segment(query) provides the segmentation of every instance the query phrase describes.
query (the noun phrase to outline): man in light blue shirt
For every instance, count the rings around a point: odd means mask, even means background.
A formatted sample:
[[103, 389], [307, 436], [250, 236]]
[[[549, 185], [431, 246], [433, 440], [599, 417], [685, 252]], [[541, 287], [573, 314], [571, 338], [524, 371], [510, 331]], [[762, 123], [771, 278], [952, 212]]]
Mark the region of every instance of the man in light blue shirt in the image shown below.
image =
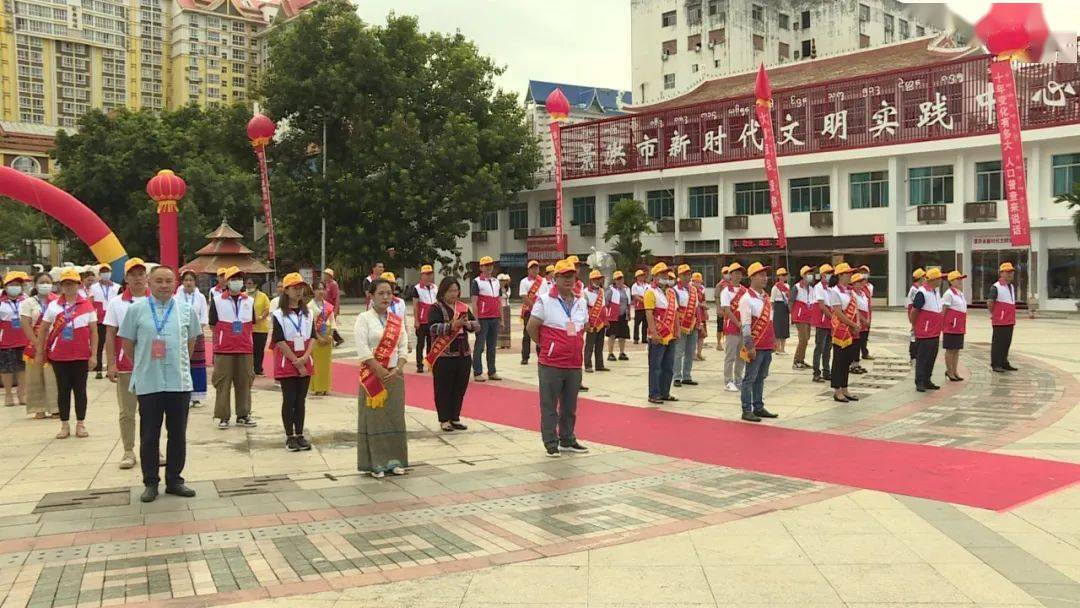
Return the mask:
[[166, 493], [191, 498], [196, 492], [186, 486], [181, 475], [186, 460], [186, 429], [192, 381], [190, 373], [190, 356], [201, 327], [197, 313], [180, 298], [175, 298], [176, 278], [172, 268], [158, 265], [149, 274], [151, 297], [130, 305], [117, 334], [123, 341], [124, 352], [133, 353], [134, 368], [131, 374], [130, 390], [137, 395], [140, 415], [140, 457], [145, 489], [140, 499], [144, 502], [153, 502], [158, 496], [159, 443], [163, 419], [168, 435], [166, 454]]

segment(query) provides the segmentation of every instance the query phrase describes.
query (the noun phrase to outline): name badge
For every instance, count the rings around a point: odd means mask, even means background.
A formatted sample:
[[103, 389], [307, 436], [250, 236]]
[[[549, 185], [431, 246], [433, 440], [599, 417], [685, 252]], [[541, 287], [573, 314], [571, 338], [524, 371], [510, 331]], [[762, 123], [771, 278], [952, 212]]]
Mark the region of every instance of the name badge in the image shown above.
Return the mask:
[[153, 359], [164, 359], [166, 354], [166, 344], [164, 339], [153, 339], [151, 343], [151, 355]]
[[567, 321], [566, 328], [566, 332], [568, 336], [576, 336], [578, 332], [577, 328], [574, 322], [572, 321]]
[[233, 335], [238, 335], [242, 333], [242, 321], [236, 320], [231, 323], [231, 331]]
[[17, 329], [21, 328], [21, 321], [20, 317], [16, 316], [12, 319], [11, 325], [13, 329]]
[[67, 341], [73, 340], [74, 336], [74, 329], [71, 325], [67, 325], [63, 327], [61, 334], [61, 339]]
[[292, 347], [294, 351], [303, 352], [305, 349], [305, 340], [301, 337], [297, 337], [292, 339]]

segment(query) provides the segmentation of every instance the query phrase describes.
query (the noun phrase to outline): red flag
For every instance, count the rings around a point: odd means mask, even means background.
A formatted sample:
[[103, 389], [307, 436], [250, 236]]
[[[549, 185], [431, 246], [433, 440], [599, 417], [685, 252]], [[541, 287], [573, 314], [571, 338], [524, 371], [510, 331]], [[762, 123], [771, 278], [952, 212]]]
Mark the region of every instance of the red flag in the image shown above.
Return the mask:
[[1000, 60], [992, 62], [990, 70], [994, 93], [996, 114], [1002, 153], [1002, 180], [1006, 196], [1011, 245], [1015, 247], [1031, 246], [1030, 231], [1030, 222], [1027, 209], [1026, 182], [1022, 147], [1020, 119], [1013, 71], [1010, 60]]
[[561, 253], [566, 253], [566, 240], [563, 232], [562, 211], [563, 207], [561, 129], [559, 122], [551, 121], [550, 127], [555, 159], [554, 173], [555, 205], [555, 233], [557, 250]]
[[771, 95], [771, 87], [763, 64], [760, 64], [755, 86], [755, 94], [757, 98], [755, 116], [762, 130], [762, 134], [766, 174], [770, 192], [771, 213], [777, 233], [777, 247], [786, 248], [786, 233], [784, 224], [783, 207], [780, 180], [777, 165], [777, 155], [771, 113], [772, 100]]

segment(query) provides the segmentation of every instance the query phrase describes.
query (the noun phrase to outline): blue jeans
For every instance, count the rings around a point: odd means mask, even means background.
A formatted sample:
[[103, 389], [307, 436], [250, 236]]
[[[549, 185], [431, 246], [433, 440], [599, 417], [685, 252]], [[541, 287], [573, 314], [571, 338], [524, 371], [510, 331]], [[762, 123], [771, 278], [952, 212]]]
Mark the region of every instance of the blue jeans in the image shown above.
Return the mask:
[[499, 318], [479, 319], [480, 329], [476, 333], [475, 347], [473, 355], [473, 372], [477, 377], [483, 373], [483, 367], [482, 358], [486, 350], [487, 369], [489, 375], [496, 374], [496, 351], [500, 322]]
[[741, 402], [743, 412], [749, 412], [764, 409], [763, 396], [764, 381], [768, 374], [773, 354], [772, 350], [757, 350], [755, 358], [746, 364], [743, 380], [741, 386]]
[[681, 334], [676, 343], [673, 343], [675, 352], [674, 357], [674, 378], [681, 381], [686, 380], [692, 380], [692, 371], [694, 360], [697, 352], [698, 330], [696, 328], [688, 334]]
[[648, 348], [649, 397], [656, 399], [669, 396], [673, 378], [674, 356], [675, 342], [666, 345], [656, 344], [650, 341]]

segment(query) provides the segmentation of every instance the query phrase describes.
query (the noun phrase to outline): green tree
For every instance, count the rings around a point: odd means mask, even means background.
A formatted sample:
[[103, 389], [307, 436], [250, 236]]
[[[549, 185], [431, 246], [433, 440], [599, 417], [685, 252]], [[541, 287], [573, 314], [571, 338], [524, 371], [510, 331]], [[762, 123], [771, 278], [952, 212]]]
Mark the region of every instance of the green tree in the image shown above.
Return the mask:
[[[181, 259], [190, 259], [205, 242], [204, 236], [225, 219], [238, 231], [250, 233], [253, 217], [261, 211], [256, 160], [246, 134], [246, 124], [252, 113], [243, 104], [227, 107], [204, 109], [190, 107], [161, 113], [121, 110], [108, 114], [94, 110], [83, 116], [76, 134], [59, 133], [53, 155], [62, 167], [55, 183], [99, 214], [115, 233], [130, 255], [156, 259], [158, 254], [156, 207], [145, 192], [146, 183], [161, 169], [172, 169], [187, 182], [187, 193], [179, 205], [179, 238]], [[76, 246], [77, 255], [90, 256], [86, 247]], [[69, 234], [69, 243], [74, 245], [78, 242]]]
[[1055, 203], [1065, 203], [1068, 208], [1072, 210], [1072, 219], [1075, 232], [1080, 239], [1080, 183], [1074, 184], [1072, 192], [1060, 195], [1055, 198]]
[[0, 257], [13, 260], [25, 260], [33, 263], [38, 261], [34, 252], [28, 245], [28, 240], [52, 238], [56, 223], [52, 221], [43, 213], [18, 201], [14, 201], [6, 197], [0, 197]]
[[651, 255], [651, 251], [644, 249], [641, 240], [641, 234], [653, 234], [652, 220], [648, 215], [642, 202], [630, 199], [623, 199], [615, 204], [611, 212], [603, 238], [607, 242], [613, 242], [612, 247], [618, 266], [627, 276], [632, 276], [635, 266]]
[[[436, 259], [449, 262], [458, 258], [457, 239], [468, 234], [470, 221], [478, 221], [483, 211], [507, 206], [518, 191], [531, 187], [541, 157], [517, 97], [496, 89], [493, 79], [502, 71], [461, 34], [420, 33], [416, 18], [390, 15], [384, 26], [365, 25], [346, 0], [329, 0], [312, 7], [273, 36], [269, 43], [269, 66], [258, 88], [270, 117], [287, 119], [289, 128], [270, 152], [276, 168], [272, 181], [280, 246], [295, 258], [318, 259], [320, 218], [326, 214], [328, 255], [336, 265], [359, 268], [395, 249], [397, 264], [411, 265]], [[327, 135], [327, 174], [323, 179], [321, 155], [324, 121]]]

